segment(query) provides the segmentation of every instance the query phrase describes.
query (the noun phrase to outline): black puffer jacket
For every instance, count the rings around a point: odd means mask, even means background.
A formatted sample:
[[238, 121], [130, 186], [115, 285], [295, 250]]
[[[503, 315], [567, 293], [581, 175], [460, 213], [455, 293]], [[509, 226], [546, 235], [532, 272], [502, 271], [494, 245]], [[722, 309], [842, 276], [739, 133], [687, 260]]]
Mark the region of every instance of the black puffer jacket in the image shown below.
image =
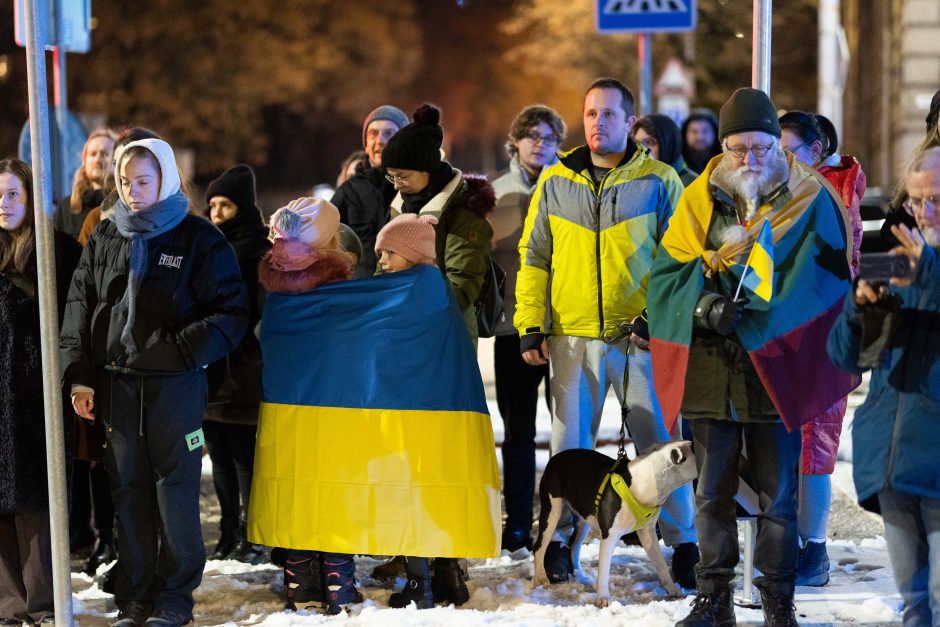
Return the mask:
[[[10, 270], [0, 273], [0, 358], [0, 439], [0, 514], [24, 509], [44, 510], [48, 503], [47, 492], [43, 390], [39, 318], [34, 258], [25, 274], [18, 274]], [[64, 307], [66, 291], [80, 254], [80, 246], [68, 235], [56, 232], [55, 239], [57, 293], [60, 318]], [[66, 411], [65, 427], [71, 424], [71, 411]], [[68, 432], [66, 428], [66, 451], [70, 451]]]
[[189, 214], [174, 228], [149, 240], [147, 270], [137, 297], [136, 318], [133, 334], [140, 351], [131, 360], [119, 339], [126, 320], [116, 307], [123, 297], [128, 282], [130, 241], [124, 238], [110, 219], [99, 224], [84, 250], [69, 291], [60, 342], [66, 384], [81, 384], [94, 388], [96, 369], [101, 368], [122, 372], [147, 375], [193, 371], [221, 358], [237, 346], [246, 330], [249, 306], [245, 288], [234, 252], [218, 229], [204, 219]]
[[374, 249], [377, 234], [389, 219], [389, 207], [396, 194], [393, 184], [385, 180], [385, 168], [366, 167], [360, 170], [337, 189], [331, 201], [339, 210], [342, 223], [350, 226], [357, 234], [362, 244], [363, 252], [357, 267], [356, 276], [371, 276], [376, 270], [377, 260]]

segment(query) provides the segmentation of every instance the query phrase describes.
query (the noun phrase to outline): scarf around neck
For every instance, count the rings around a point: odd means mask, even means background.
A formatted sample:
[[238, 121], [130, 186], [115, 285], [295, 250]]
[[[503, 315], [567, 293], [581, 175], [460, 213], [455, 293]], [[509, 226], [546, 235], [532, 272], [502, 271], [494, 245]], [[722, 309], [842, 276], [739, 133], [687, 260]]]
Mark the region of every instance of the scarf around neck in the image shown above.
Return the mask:
[[146, 275], [148, 251], [147, 240], [165, 233], [179, 224], [186, 217], [189, 203], [185, 195], [178, 191], [176, 193], [141, 211], [133, 211], [123, 200], [118, 200], [114, 207], [111, 218], [122, 237], [130, 241], [129, 275], [126, 291], [117, 306], [119, 313], [126, 313], [126, 322], [121, 333], [121, 342], [131, 357], [139, 351], [133, 336], [133, 329], [136, 317], [136, 304], [137, 294]]

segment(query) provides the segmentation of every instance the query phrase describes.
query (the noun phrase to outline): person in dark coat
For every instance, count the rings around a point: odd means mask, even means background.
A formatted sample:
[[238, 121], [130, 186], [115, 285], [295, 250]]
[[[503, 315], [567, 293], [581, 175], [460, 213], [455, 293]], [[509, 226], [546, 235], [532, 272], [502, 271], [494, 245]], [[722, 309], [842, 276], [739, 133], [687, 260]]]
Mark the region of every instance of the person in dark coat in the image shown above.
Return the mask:
[[258, 284], [258, 264], [270, 247], [268, 232], [256, 203], [255, 174], [249, 166], [240, 163], [228, 169], [209, 184], [206, 194], [210, 220], [220, 229], [234, 249], [247, 290], [249, 303], [248, 331], [239, 345], [228, 357], [214, 362], [207, 370], [210, 398], [203, 427], [212, 464], [213, 479], [221, 510], [220, 539], [209, 559], [231, 559], [256, 564], [264, 560], [264, 547], [247, 541], [245, 520], [249, 504], [259, 405], [261, 400], [262, 365], [260, 344], [253, 330], [260, 320], [264, 295]]
[[907, 279], [891, 279], [889, 286], [860, 280], [846, 298], [845, 305], [828, 338], [828, 354], [837, 366], [855, 374], [871, 369], [868, 397], [855, 413], [852, 430], [854, 483], [860, 504], [882, 515], [894, 579], [904, 602], [903, 625], [908, 626], [940, 625], [940, 549], [934, 540], [940, 533], [940, 467], [936, 462], [936, 445], [940, 422], [940, 266], [940, 146], [925, 150], [909, 165], [904, 179], [908, 198], [903, 208], [917, 221], [915, 230], [898, 223], [891, 229], [899, 244], [893, 253], [907, 257], [912, 273]]
[[377, 261], [374, 250], [376, 235], [389, 219], [389, 206], [395, 195], [395, 188], [385, 177], [386, 172], [382, 162], [382, 154], [391, 137], [409, 123], [407, 115], [399, 109], [391, 105], [382, 105], [370, 112], [364, 120], [362, 132], [362, 140], [368, 161], [335, 191], [331, 202], [339, 211], [342, 224], [351, 226], [362, 243], [363, 253], [357, 264], [356, 277], [372, 276], [375, 272]]
[[682, 154], [682, 141], [680, 129], [670, 117], [662, 114], [652, 114], [639, 118], [636, 122], [634, 128], [634, 140], [648, 149], [652, 157], [673, 167], [678, 174], [684, 186], [688, 186], [700, 173], [689, 168]]
[[54, 228], [78, 239], [83, 223], [89, 212], [100, 206], [104, 197], [103, 184], [111, 171], [113, 151], [115, 147], [116, 135], [111, 129], [103, 127], [93, 131], [84, 144], [82, 156], [82, 164], [76, 173], [71, 194], [58, 201], [54, 215]]
[[172, 148], [160, 139], [147, 139], [128, 143], [117, 157], [115, 174], [120, 198], [110, 219], [97, 227], [83, 253], [70, 288], [60, 340], [65, 384], [71, 391], [73, 409], [83, 418], [104, 421], [108, 444], [106, 456], [118, 521], [118, 554], [115, 599], [120, 612], [115, 626], [132, 627], [146, 622], [154, 627], [172, 627], [192, 621], [193, 591], [200, 584], [205, 560], [199, 512], [203, 412], [209, 392], [204, 367], [236, 349], [246, 331], [249, 308], [246, 291], [233, 250], [222, 234], [205, 219], [189, 214]]
[[[44, 421], [43, 372], [40, 351], [40, 333], [31, 170], [22, 160], [0, 160], [0, 321], [0, 397], [3, 401], [0, 405], [0, 624], [52, 622], [53, 604], [52, 566]], [[60, 316], [63, 309], [67, 288], [81, 252], [78, 244], [66, 234], [56, 232], [54, 238], [57, 293]]]
[[711, 158], [721, 154], [722, 150], [718, 135], [718, 119], [714, 112], [706, 108], [697, 108], [692, 110], [690, 114], [681, 127], [682, 145], [682, 155], [690, 169], [695, 172], [703, 172]]

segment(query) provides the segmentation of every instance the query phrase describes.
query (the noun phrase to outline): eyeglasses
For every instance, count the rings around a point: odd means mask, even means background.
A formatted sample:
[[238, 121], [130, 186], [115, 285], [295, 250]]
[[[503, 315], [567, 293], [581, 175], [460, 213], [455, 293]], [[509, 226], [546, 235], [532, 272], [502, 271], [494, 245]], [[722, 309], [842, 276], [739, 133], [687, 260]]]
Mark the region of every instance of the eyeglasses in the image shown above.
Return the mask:
[[559, 139], [557, 135], [552, 134], [548, 135], [542, 135], [534, 131], [524, 135], [523, 138], [530, 140], [534, 144], [541, 141], [544, 145], [553, 145], [557, 144]]
[[[783, 149], [789, 152], [794, 153], [801, 148], [809, 143], [809, 142], [805, 141], [792, 147], [783, 147]], [[755, 156], [757, 156], [756, 153]]]
[[924, 211], [928, 202], [935, 210], [940, 204], [940, 199], [936, 196], [930, 196], [925, 198], [917, 198], [909, 197], [904, 201], [903, 206], [909, 215], [914, 215], [915, 210], [919, 212]]
[[644, 139], [637, 141], [642, 145], [648, 149], [658, 146], [658, 142], [655, 138], [647, 136]]
[[407, 184], [408, 178], [409, 177], [397, 176], [390, 174], [386, 174], [385, 179], [394, 185], [396, 182], [403, 185]]
[[738, 159], [746, 159], [748, 152], [752, 153], [758, 159], [765, 157], [774, 147], [776, 145], [772, 143], [767, 145], [762, 145], [758, 144], [749, 147], [741, 145], [733, 146], [727, 146], [725, 150]]

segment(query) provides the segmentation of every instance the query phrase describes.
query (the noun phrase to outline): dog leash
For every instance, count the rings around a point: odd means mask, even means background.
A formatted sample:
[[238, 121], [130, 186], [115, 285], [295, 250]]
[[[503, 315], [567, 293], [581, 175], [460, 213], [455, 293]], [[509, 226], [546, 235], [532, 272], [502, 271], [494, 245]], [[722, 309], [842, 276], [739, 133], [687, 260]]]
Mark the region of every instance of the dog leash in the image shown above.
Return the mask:
[[[619, 442], [617, 459], [617, 463], [626, 457], [626, 450], [627, 418], [630, 411], [627, 402], [627, 396], [629, 385], [629, 345], [627, 351], [627, 358], [624, 373], [622, 389], [621, 416], [621, 426], [619, 436]], [[633, 327], [632, 323], [623, 322], [615, 325], [609, 325], [605, 328], [601, 338], [606, 344], [617, 344], [630, 337], [633, 331]]]
[[605, 476], [595, 498], [595, 516], [599, 516], [599, 507], [603, 493], [609, 482], [636, 520], [636, 530], [646, 526], [658, 516], [661, 506], [646, 506], [637, 501], [622, 475], [615, 472], [625, 457], [618, 457], [611, 469]]

